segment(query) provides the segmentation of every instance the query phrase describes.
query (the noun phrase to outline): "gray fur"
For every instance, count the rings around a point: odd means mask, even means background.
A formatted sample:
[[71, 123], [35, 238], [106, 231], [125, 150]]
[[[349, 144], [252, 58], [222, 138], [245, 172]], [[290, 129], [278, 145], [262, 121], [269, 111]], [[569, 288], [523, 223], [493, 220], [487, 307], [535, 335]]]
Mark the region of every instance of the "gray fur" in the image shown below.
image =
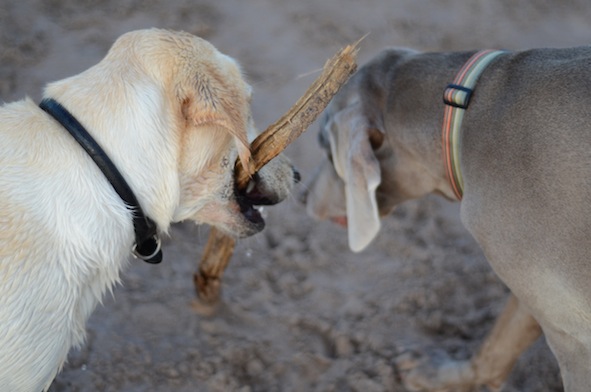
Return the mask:
[[[558, 360], [566, 391], [588, 391], [591, 384], [591, 217], [587, 212], [591, 201], [591, 48], [582, 47], [566, 49], [538, 49], [504, 54], [493, 62], [480, 78], [462, 124], [461, 163], [465, 187], [460, 218], [481, 246], [492, 267], [517, 298], [521, 318], [525, 314], [537, 321]], [[357, 72], [329, 105], [322, 123], [321, 140], [331, 153], [334, 166], [348, 167], [349, 163], [338, 160], [362, 160], [370, 164], [367, 157], [335, 156], [335, 146], [328, 146], [344, 126], [336, 120], [341, 112], [356, 107], [358, 118], [348, 124], [364, 124], [354, 131], [372, 136], [373, 157], [379, 161], [380, 184], [375, 193], [380, 216], [386, 216], [401, 202], [434, 192], [455, 200], [445, 174], [442, 155], [441, 134], [444, 106], [442, 99], [443, 90], [473, 52], [422, 53], [388, 48]], [[335, 185], [327, 189], [326, 182], [316, 178], [338, 175], [324, 164], [325, 171], [311, 181], [303, 198], [308, 201], [307, 210], [314, 216], [332, 218], [349, 213], [341, 201], [341, 206], [332, 205], [330, 214], [323, 210], [326, 200], [341, 200], [347, 178], [329, 181]], [[507, 374], [497, 375], [495, 380], [471, 379], [472, 384], [500, 385]], [[513, 339], [518, 334], [537, 337], [522, 329], [498, 326], [506, 329]], [[500, 335], [486, 343], [501, 346], [508, 341]], [[357, 142], [349, 137], [349, 150]], [[498, 356], [498, 362], [514, 360]], [[433, 389], [448, 385], [436, 384]], [[383, 143], [376, 135], [382, 133]]]

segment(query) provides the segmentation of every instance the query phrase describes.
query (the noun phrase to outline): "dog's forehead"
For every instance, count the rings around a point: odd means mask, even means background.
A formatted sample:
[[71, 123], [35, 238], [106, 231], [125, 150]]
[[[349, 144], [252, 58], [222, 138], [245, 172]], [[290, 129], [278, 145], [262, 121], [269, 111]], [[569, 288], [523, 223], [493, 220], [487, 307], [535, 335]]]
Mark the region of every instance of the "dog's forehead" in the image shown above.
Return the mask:
[[349, 107], [358, 104], [360, 100], [357, 87], [359, 75], [355, 74], [339, 91], [332, 99], [323, 113], [320, 119], [320, 128], [318, 136], [319, 144], [324, 148], [330, 148], [329, 135], [334, 126], [333, 122], [340, 112], [345, 110]]
[[354, 104], [359, 101], [360, 97], [359, 96], [360, 85], [363, 86], [363, 76], [359, 73], [355, 73], [349, 80], [339, 91], [333, 98], [327, 108], [326, 113], [332, 116], [333, 115], [349, 106]]

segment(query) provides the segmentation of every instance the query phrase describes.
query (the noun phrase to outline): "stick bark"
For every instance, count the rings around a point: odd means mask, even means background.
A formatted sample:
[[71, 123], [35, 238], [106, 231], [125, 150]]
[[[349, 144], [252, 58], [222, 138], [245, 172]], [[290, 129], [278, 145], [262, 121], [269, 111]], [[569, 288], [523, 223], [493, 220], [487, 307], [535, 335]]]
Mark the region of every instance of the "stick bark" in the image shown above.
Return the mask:
[[[279, 155], [286, 147], [304, 132], [324, 109], [341, 87], [356, 70], [356, 57], [360, 40], [354, 44], [346, 46], [326, 63], [321, 74], [313, 83], [299, 100], [291, 107], [289, 111], [257, 137], [251, 144], [252, 162], [254, 166], [254, 172], [259, 170], [272, 159]], [[219, 302], [222, 276], [233, 254], [236, 242], [233, 238], [212, 227], [198, 270], [194, 274], [194, 283], [198, 299], [204, 305], [214, 305]], [[248, 184], [250, 177], [241, 164], [237, 161], [235, 167], [235, 178], [238, 189], [244, 189]]]

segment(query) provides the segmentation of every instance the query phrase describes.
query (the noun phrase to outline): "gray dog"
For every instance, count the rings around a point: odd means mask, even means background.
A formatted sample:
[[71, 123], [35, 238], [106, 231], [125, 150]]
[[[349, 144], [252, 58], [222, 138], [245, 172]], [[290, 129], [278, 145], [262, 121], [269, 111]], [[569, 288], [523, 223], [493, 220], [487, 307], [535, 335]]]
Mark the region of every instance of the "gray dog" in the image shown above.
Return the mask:
[[520, 52], [488, 52], [422, 53], [409, 50], [386, 49], [356, 73], [329, 105], [323, 120], [320, 141], [328, 157], [309, 184], [303, 197], [310, 215], [348, 225], [349, 244], [357, 252], [369, 244], [380, 228], [380, 218], [389, 214], [399, 203], [434, 192], [452, 200], [461, 200], [461, 220], [480, 245], [492, 267], [513, 294], [479, 352], [469, 361], [438, 364], [426, 355], [412, 364], [404, 363], [403, 380], [410, 390], [456, 390], [483, 384], [494, 390], [500, 389], [518, 356], [543, 333], [558, 361], [566, 391], [590, 391], [591, 383], [591, 219], [585, 212], [591, 203], [591, 48], [539, 49]]

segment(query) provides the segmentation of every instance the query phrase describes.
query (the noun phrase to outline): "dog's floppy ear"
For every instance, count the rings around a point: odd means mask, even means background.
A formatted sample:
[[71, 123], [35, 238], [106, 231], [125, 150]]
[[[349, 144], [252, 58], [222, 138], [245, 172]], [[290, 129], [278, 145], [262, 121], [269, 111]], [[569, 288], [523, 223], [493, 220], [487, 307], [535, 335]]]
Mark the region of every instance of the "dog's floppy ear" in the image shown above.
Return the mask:
[[335, 168], [345, 184], [346, 207], [347, 213], [349, 247], [356, 252], [361, 251], [372, 241], [381, 228], [375, 191], [381, 182], [380, 164], [373, 151], [383, 143], [384, 134], [370, 123], [359, 106], [353, 106], [339, 112], [333, 117], [332, 122], [329, 126], [329, 132], [331, 151]]
[[237, 89], [245, 84], [241, 81], [232, 86], [222, 82], [216, 78], [212, 79], [200, 73], [191, 81], [189, 89], [186, 85], [180, 88], [182, 96], [182, 109], [185, 120], [197, 126], [214, 126], [222, 128], [234, 138], [241, 163], [248, 174], [253, 174], [248, 138], [249, 110], [248, 95]]

